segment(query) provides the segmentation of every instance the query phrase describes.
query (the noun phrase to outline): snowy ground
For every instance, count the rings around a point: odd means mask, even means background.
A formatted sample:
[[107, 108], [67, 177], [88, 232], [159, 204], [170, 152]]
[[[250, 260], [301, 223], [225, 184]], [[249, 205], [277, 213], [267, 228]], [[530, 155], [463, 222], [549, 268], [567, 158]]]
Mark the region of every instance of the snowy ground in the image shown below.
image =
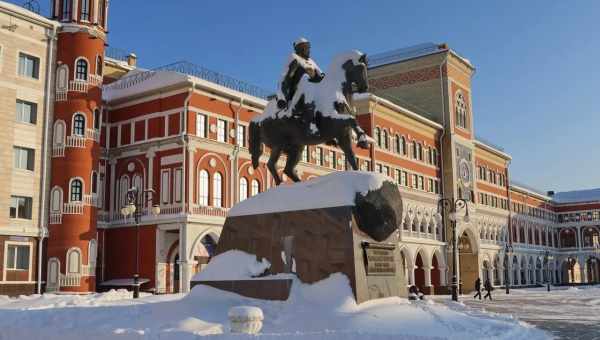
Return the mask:
[[227, 312], [230, 307], [240, 305], [249, 305], [261, 307], [265, 315], [264, 327], [259, 338], [328, 339], [488, 339], [548, 339], [548, 334], [513, 318], [472, 310], [459, 304], [452, 304], [428, 302], [410, 303], [406, 299], [392, 298], [369, 302], [357, 306], [352, 297], [347, 278], [339, 273], [314, 285], [304, 285], [296, 282], [289, 300], [285, 302], [271, 302], [249, 299], [203, 286], [198, 286], [188, 295], [143, 296], [137, 300], [132, 300], [130, 294], [123, 291], [85, 296], [63, 295], [50, 295], [0, 299], [0, 340], [25, 339], [63, 340], [80, 339], [90, 340], [103, 339], [197, 339], [199, 335], [222, 339], [242, 339], [255, 337], [230, 334], [228, 329]]
[[[470, 296], [461, 296], [461, 301], [471, 310], [496, 313], [500, 315], [512, 315], [520, 320], [525, 321], [549, 332], [559, 339], [600, 339], [600, 286], [588, 287], [583, 286], [579, 288], [551, 287], [551, 292], [547, 292], [546, 288], [522, 289], [512, 289], [507, 296], [504, 290], [493, 290], [493, 302], [475, 300]], [[435, 297], [435, 301], [449, 303], [449, 297]]]

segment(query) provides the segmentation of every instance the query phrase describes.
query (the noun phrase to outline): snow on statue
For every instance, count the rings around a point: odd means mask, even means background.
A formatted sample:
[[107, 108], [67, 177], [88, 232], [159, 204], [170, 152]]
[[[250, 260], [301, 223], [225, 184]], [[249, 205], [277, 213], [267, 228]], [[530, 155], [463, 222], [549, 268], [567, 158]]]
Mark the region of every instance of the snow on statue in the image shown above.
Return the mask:
[[352, 146], [352, 132], [356, 134], [358, 140], [357, 147], [368, 148], [368, 143], [373, 142], [358, 125], [352, 113], [351, 102], [353, 93], [363, 93], [368, 90], [367, 67], [367, 58], [365, 54], [355, 50], [339, 54], [333, 60], [326, 75], [322, 74], [315, 62], [310, 59], [310, 44], [304, 38], [295, 42], [296, 54], [292, 55], [283, 76], [277, 97], [270, 101], [262, 114], [255, 117], [251, 121], [249, 133], [250, 149], [254, 169], [258, 167], [264, 144], [272, 150], [267, 166], [277, 185], [282, 181], [276, 170], [276, 164], [282, 152], [288, 154], [284, 173], [295, 182], [300, 182], [295, 170], [305, 146], [326, 143], [339, 146], [345, 154], [347, 160], [353, 170], [359, 170]]

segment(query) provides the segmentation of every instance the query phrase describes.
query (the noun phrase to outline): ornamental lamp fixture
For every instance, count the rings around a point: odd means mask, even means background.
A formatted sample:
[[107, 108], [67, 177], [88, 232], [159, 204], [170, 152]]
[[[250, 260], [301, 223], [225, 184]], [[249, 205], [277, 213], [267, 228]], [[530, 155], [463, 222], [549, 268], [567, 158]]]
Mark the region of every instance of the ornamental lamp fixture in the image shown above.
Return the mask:
[[152, 215], [156, 217], [156, 216], [160, 215], [160, 212], [161, 210], [159, 205], [155, 204], [151, 209], [151, 211]]

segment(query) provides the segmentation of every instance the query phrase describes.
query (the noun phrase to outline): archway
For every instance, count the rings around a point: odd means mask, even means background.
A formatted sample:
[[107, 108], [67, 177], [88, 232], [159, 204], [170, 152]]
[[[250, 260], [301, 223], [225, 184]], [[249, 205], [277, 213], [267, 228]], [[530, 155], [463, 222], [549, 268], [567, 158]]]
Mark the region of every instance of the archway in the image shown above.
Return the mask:
[[411, 285], [410, 277], [408, 274], [408, 270], [407, 261], [404, 248], [400, 252], [400, 267], [403, 272], [403, 276], [405, 279], [405, 284], [409, 286]]
[[475, 288], [475, 281], [479, 276], [479, 266], [477, 254], [475, 247], [476, 245], [474, 238], [466, 231], [464, 231], [458, 240], [459, 260], [459, 274], [460, 284], [462, 288], [462, 292], [472, 292]]
[[483, 262], [482, 269], [482, 282], [487, 282], [485, 281], [490, 280], [490, 274], [489, 276], [490, 270], [490, 266], [488, 260], [484, 260]]
[[421, 292], [425, 291], [425, 273], [423, 260], [421, 256], [420, 252], [416, 254], [415, 263], [415, 281], [414, 285], [418, 287]]
[[527, 283], [527, 263], [525, 258], [522, 258], [521, 261], [520, 269], [521, 279], [521, 285], [526, 285]]
[[519, 285], [519, 263], [517, 257], [513, 257], [512, 265], [513, 275], [513, 285]]
[[173, 293], [179, 293], [180, 289], [180, 273], [179, 258], [179, 254], [177, 254], [174, 259], [173, 263], [174, 267], [173, 274]]
[[568, 258], [563, 262], [562, 267], [562, 278], [563, 283], [581, 283], [580, 266], [576, 258]]
[[542, 281], [542, 272], [543, 270], [542, 265], [542, 261], [538, 258], [537, 257], [536, 264], [536, 269], [535, 273], [536, 275], [536, 283], [539, 284], [544, 282], [545, 280], [545, 274], [544, 277], [544, 281]]
[[600, 259], [594, 256], [592, 256], [588, 258], [586, 262], [587, 266], [587, 282], [590, 283], [598, 283], [600, 282], [599, 277], [600, 279]]
[[493, 285], [497, 286], [501, 285], [500, 278], [500, 270], [499, 265], [500, 261], [497, 255], [494, 260], [493, 269]]

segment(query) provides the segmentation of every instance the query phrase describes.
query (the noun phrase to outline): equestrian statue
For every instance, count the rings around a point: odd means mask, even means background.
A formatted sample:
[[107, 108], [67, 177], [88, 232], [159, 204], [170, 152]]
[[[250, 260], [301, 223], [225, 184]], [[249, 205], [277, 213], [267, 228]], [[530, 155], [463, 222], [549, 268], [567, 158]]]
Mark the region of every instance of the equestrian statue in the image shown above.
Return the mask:
[[301, 181], [295, 170], [305, 146], [325, 143], [339, 146], [345, 154], [347, 161], [354, 171], [359, 169], [352, 146], [352, 134], [356, 134], [358, 147], [367, 149], [372, 141], [358, 125], [351, 109], [352, 97], [354, 93], [363, 93], [368, 90], [367, 67], [367, 58], [365, 54], [355, 50], [337, 55], [329, 67], [327, 74], [323, 74], [314, 61], [310, 57], [310, 43], [305, 39], [300, 39], [294, 43], [295, 52], [290, 57], [282, 75], [277, 94], [267, 105], [263, 113], [254, 117], [250, 123], [249, 134], [249, 148], [251, 153], [253, 167], [258, 168], [259, 159], [263, 152], [263, 144], [270, 148], [270, 155], [267, 166], [277, 185], [282, 182], [275, 165], [283, 152], [288, 156], [283, 173], [295, 182]]

